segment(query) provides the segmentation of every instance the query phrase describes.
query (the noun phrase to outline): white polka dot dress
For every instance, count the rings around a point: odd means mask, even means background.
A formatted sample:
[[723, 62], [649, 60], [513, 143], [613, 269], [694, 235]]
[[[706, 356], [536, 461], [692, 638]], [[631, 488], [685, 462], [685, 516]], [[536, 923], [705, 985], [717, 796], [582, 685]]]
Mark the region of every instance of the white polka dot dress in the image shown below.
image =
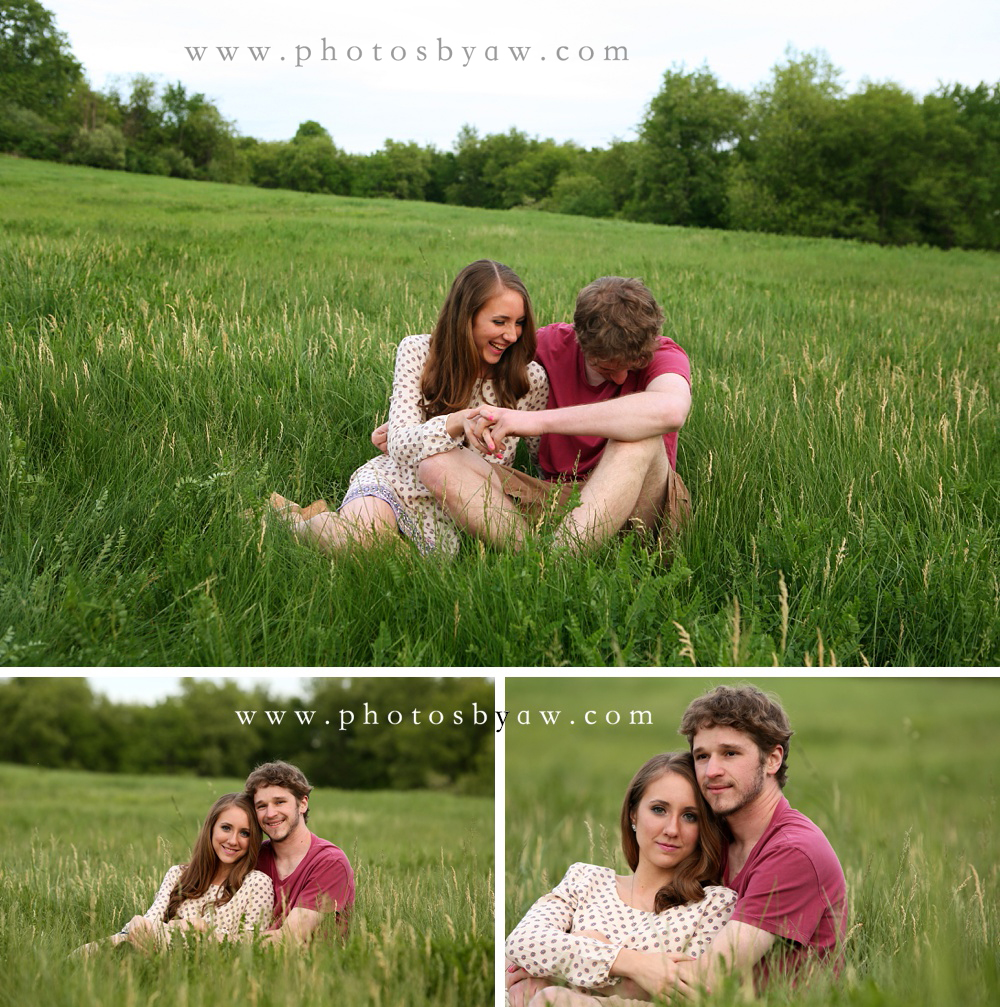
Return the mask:
[[[262, 872], [254, 870], [248, 873], [241, 886], [230, 900], [220, 905], [215, 904], [223, 890], [222, 885], [210, 885], [204, 894], [196, 898], [184, 900], [180, 905], [174, 918], [188, 921], [202, 919], [222, 934], [235, 935], [242, 931], [251, 931], [257, 926], [265, 930], [273, 918], [274, 894], [272, 880]], [[169, 869], [150, 908], [142, 915], [153, 923], [157, 944], [170, 944], [170, 933], [164, 923], [170, 896], [179, 881], [183, 868], [180, 864]], [[129, 928], [127, 924], [120, 933], [127, 934]]]
[[[576, 862], [555, 889], [535, 902], [507, 940], [506, 955], [533, 976], [557, 978], [588, 991], [617, 983], [608, 973], [621, 949], [683, 953], [698, 958], [729, 919], [737, 898], [736, 893], [722, 886], [706, 886], [704, 899], [698, 902], [669, 908], [658, 914], [628, 906], [618, 895], [615, 872], [610, 868]], [[575, 934], [581, 931], [594, 931], [605, 935], [611, 943]]]
[[[421, 377], [430, 349], [430, 335], [409, 335], [401, 341], [397, 353], [389, 414], [388, 453], [372, 459], [352, 474], [346, 497], [358, 494], [378, 496], [393, 506], [401, 532], [414, 540], [423, 553], [438, 549], [453, 555], [459, 551], [459, 536], [454, 520], [418, 478], [418, 464], [426, 458], [463, 447], [462, 440], [450, 437], [446, 430], [447, 415], [427, 419], [421, 407]], [[546, 407], [549, 386], [546, 372], [538, 362], [528, 364], [529, 391], [517, 403], [518, 410], [538, 410]], [[499, 403], [491, 379], [477, 381], [467, 408]], [[501, 457], [488, 457], [487, 462], [513, 464], [519, 438], [512, 436], [501, 442]]]

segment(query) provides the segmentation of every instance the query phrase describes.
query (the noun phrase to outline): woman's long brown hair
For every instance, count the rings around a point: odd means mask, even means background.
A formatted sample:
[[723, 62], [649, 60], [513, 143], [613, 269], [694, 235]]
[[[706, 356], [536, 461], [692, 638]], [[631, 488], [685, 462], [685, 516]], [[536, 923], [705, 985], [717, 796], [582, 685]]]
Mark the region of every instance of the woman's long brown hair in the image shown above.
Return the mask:
[[657, 755], [646, 762], [633, 777], [623, 801], [621, 813], [621, 842], [623, 851], [630, 868], [635, 871], [639, 861], [639, 849], [635, 833], [632, 828], [632, 820], [636, 809], [650, 783], [665, 772], [674, 772], [688, 781], [693, 789], [698, 816], [699, 838], [696, 850], [675, 868], [672, 881], [658, 890], [654, 900], [654, 911], [658, 913], [670, 907], [701, 900], [704, 896], [704, 885], [721, 883], [722, 873], [723, 827], [705, 801], [697, 782], [693, 759], [689, 751]]
[[520, 338], [504, 352], [500, 360], [489, 372], [498, 401], [495, 405], [512, 408], [530, 388], [526, 367], [534, 358], [536, 345], [535, 322], [530, 298], [522, 281], [509, 267], [493, 260], [483, 259], [466, 266], [455, 279], [443, 305], [431, 337], [430, 351], [421, 376], [422, 406], [427, 418], [468, 408], [477, 379], [481, 376], [482, 360], [473, 344], [472, 329], [474, 317], [490, 298], [504, 290], [510, 290], [520, 294], [524, 302], [524, 322]]
[[252, 804], [248, 796], [243, 792], [223, 794], [211, 807], [194, 844], [189, 862], [182, 870], [181, 875], [169, 898], [165, 918], [166, 922], [175, 917], [184, 901], [202, 896], [212, 884], [219, 862], [212, 843], [212, 833], [218, 819], [227, 808], [236, 807], [244, 811], [248, 818], [250, 835], [246, 854], [232, 864], [215, 905], [222, 905], [229, 901], [240, 888], [248, 873], [255, 868], [262, 839], [262, 833]]

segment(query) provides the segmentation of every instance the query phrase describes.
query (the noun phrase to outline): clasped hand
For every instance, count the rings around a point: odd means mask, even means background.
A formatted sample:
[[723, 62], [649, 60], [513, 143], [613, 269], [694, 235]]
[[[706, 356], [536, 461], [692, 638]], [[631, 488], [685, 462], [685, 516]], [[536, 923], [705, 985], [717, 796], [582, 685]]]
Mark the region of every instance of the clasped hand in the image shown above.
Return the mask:
[[468, 445], [483, 454], [502, 459], [504, 439], [519, 432], [515, 428], [519, 412], [515, 410], [495, 406], [483, 405], [469, 411], [464, 424], [465, 437]]
[[[521, 433], [514, 427], [520, 415], [518, 411], [499, 407], [485, 405], [466, 410], [463, 417], [463, 432], [467, 445], [485, 456], [492, 456], [502, 460], [503, 454], [503, 442], [507, 436]], [[374, 446], [382, 453], [388, 453], [388, 422], [385, 422], [372, 431], [371, 440]]]

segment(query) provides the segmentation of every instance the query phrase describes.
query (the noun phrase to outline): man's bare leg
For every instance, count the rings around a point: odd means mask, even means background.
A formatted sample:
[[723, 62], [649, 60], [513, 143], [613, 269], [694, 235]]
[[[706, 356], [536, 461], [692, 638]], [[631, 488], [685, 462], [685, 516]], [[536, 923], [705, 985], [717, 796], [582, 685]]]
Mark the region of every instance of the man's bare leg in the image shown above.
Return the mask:
[[419, 464], [418, 475], [423, 483], [454, 519], [460, 527], [479, 538], [495, 544], [511, 544], [517, 549], [523, 541], [527, 528], [527, 523], [517, 507], [504, 492], [497, 468], [475, 452], [467, 449], [457, 449], [429, 457]]
[[658, 436], [635, 442], [609, 441], [598, 464], [582, 486], [580, 493], [580, 503], [566, 518], [556, 531], [555, 544], [576, 551], [603, 543], [613, 536], [630, 520], [641, 521], [647, 528], [655, 528], [663, 511], [666, 498], [669, 465], [662, 437]]

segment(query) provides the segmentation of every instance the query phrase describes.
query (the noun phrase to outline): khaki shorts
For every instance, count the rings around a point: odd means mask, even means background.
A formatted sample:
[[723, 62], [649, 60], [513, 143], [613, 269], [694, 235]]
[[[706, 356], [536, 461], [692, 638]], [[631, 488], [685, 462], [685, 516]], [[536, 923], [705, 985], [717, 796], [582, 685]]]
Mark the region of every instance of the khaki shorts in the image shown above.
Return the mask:
[[[527, 474], [508, 466], [497, 465], [496, 469], [500, 477], [504, 492], [516, 501], [521, 510], [532, 519], [541, 520], [547, 515], [560, 515], [566, 510], [575, 490], [585, 482], [585, 478], [576, 480], [568, 479], [548, 481]], [[666, 502], [658, 533], [661, 545], [668, 546], [690, 519], [692, 511], [690, 493], [679, 475], [670, 467], [668, 477]]]

